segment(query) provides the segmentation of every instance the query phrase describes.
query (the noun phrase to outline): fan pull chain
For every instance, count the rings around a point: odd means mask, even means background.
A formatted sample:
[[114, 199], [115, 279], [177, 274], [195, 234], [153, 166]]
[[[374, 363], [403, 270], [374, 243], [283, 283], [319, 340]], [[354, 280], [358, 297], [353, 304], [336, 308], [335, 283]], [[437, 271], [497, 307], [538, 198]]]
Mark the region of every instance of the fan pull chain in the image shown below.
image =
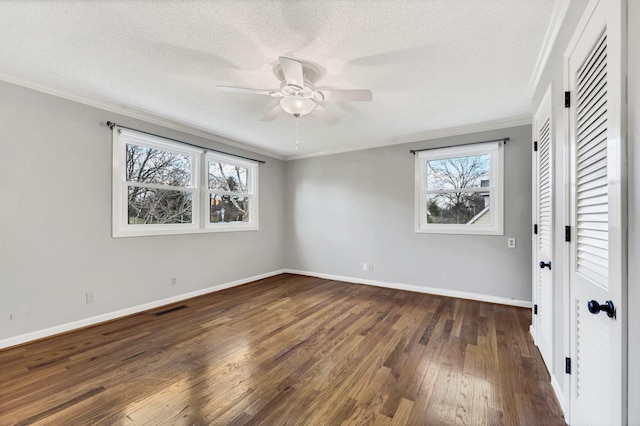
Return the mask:
[[299, 144], [299, 136], [298, 138], [299, 130], [299, 123], [298, 125], [299, 120], [299, 116], [296, 116], [295, 118], [296, 128], [295, 126], [296, 136], [296, 145], [295, 149], [297, 153], [298, 152]]

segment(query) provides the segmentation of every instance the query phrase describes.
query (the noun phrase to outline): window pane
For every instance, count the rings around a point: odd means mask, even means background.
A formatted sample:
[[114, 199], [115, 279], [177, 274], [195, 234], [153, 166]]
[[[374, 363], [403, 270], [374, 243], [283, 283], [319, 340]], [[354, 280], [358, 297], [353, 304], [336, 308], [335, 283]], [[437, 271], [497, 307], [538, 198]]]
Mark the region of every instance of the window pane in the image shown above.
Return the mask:
[[475, 192], [471, 193], [467, 192], [453, 192], [442, 194], [431, 194], [426, 196], [427, 206], [427, 223], [440, 224], [466, 224], [487, 225], [491, 224], [490, 200], [490, 196], [489, 192]]
[[127, 144], [126, 149], [126, 181], [170, 185], [180, 187], [186, 187], [191, 186], [191, 176], [192, 170], [191, 157], [166, 151], [131, 144]]
[[453, 189], [489, 187], [490, 165], [490, 155], [481, 155], [460, 157], [456, 157], [426, 161], [427, 181], [427, 189], [432, 190], [448, 190]]
[[128, 222], [130, 225], [145, 224], [169, 224], [192, 223], [192, 193], [183, 191], [173, 190], [163, 190], [133, 186], [130, 186], [128, 192]]
[[232, 165], [214, 161], [208, 161], [208, 185], [209, 189], [214, 190], [243, 193], [248, 193], [247, 183], [248, 173], [248, 168]]
[[234, 196], [215, 194], [210, 194], [209, 198], [210, 206], [210, 223], [235, 222], [249, 222], [249, 198], [241, 196]]

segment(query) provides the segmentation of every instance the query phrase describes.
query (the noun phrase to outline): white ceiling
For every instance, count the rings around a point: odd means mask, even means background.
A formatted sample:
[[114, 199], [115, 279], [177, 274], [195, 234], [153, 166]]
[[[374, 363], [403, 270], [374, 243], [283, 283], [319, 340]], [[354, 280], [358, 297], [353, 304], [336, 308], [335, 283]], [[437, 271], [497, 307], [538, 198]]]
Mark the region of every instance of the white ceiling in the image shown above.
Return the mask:
[[[173, 127], [217, 135], [285, 159], [416, 140], [451, 129], [526, 121], [532, 112], [527, 90], [562, 0], [390, 0], [152, 1], [22, 1], [0, 1], [0, 79], [101, 105], [113, 111], [131, 111], [160, 118]], [[281, 55], [311, 63], [321, 69], [315, 87], [339, 89], [367, 88], [373, 91], [372, 103], [322, 103], [340, 122], [330, 127], [312, 114], [299, 119], [299, 152], [295, 151], [295, 118], [284, 113], [272, 122], [260, 121], [277, 101], [267, 96], [226, 93], [215, 90], [218, 84], [276, 90], [280, 85], [272, 70]]]

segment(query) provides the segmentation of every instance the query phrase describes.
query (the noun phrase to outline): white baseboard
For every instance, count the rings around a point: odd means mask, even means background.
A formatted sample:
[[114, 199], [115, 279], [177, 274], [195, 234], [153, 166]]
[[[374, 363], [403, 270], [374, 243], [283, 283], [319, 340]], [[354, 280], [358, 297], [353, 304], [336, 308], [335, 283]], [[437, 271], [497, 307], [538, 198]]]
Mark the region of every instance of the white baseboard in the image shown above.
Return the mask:
[[274, 271], [238, 280], [217, 285], [203, 289], [131, 307], [72, 322], [0, 340], [0, 349], [18, 345], [62, 333], [108, 321], [145, 311], [195, 297], [222, 290], [266, 278], [281, 274], [286, 272], [284, 269]]
[[534, 343], [536, 343], [536, 336], [535, 329], [532, 323], [529, 327], [529, 331], [530, 335], [532, 338]]
[[437, 288], [398, 283], [394, 283], [343, 276], [332, 275], [328, 274], [288, 269], [284, 269], [283, 272], [287, 273], [310, 276], [327, 279], [374, 286], [429, 294], [459, 298], [492, 303], [522, 307], [531, 308], [532, 304], [530, 301], [518, 300], [482, 294]]
[[[565, 417], [565, 422], [570, 425], [566, 409], [566, 403], [564, 394], [562, 386], [559, 383], [556, 376], [548, 368], [545, 362], [545, 366], [551, 378], [551, 382], [550, 383], [555, 394], [556, 398]], [[535, 344], [535, 329], [531, 323], [529, 330], [531, 336]]]
[[514, 306], [530, 308], [531, 302], [481, 294], [405, 284], [393, 283], [350, 277], [287, 269], [282, 269], [226, 283], [152, 302], [60, 325], [0, 340], [0, 349], [2, 349], [74, 330], [123, 317], [195, 297], [233, 287], [284, 273], [288, 273], [346, 282], [431, 294]]
[[551, 374], [551, 386], [554, 391], [556, 398], [565, 417], [565, 421], [569, 424], [569, 418], [568, 420], [565, 404], [565, 399], [563, 390], [558, 381], [555, 375]]

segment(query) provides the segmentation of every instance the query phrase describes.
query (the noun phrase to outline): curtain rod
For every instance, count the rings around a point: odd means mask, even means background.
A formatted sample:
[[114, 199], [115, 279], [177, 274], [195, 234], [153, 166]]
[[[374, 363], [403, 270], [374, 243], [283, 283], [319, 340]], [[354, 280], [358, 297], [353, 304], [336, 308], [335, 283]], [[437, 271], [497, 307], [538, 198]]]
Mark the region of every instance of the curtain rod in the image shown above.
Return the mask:
[[175, 139], [144, 131], [125, 126], [119, 125], [117, 123], [110, 121], [105, 122], [109, 128], [112, 129], [115, 127], [134, 131], [161, 138], [202, 149], [209, 151], [227, 155], [252, 161], [264, 164], [266, 162], [263, 160], [259, 160], [239, 155], [217, 150], [187, 142], [182, 141]]
[[474, 142], [465, 143], [456, 145], [452, 145], [439, 147], [434, 147], [415, 150], [410, 150], [410, 153], [415, 155], [418, 152], [436, 149], [446, 148], [450, 148], [454, 147], [461, 146], [476, 144], [502, 141], [506, 146], [506, 143], [510, 140], [509, 136], [504, 138], [490, 140]]

